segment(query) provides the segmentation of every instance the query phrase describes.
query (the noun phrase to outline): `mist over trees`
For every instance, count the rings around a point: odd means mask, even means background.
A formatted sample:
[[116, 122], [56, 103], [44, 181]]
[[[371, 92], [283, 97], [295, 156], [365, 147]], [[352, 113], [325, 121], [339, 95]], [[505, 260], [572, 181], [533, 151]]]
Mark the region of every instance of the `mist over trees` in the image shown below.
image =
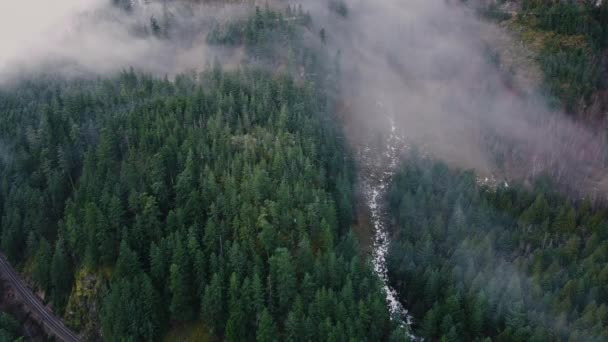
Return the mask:
[[[390, 281], [414, 320], [414, 333], [428, 341], [598, 341], [608, 340], [608, 214], [600, 201], [570, 199], [605, 189], [606, 142], [603, 128], [588, 125], [604, 121], [605, 51], [608, 45], [608, 4], [523, 0], [521, 16], [513, 20], [545, 38], [536, 60], [544, 74], [544, 97], [520, 93], [497, 68], [501, 58], [487, 53], [477, 34], [490, 26], [456, 4], [442, 1], [312, 1], [304, 6], [255, 7], [251, 2], [199, 6], [199, 2], [109, 0], [68, 24], [73, 34], [52, 36], [27, 56], [19, 46], [5, 50], [23, 59], [8, 77], [0, 72], [0, 248], [50, 306], [87, 340], [125, 341], [160, 340], [187, 326], [195, 326], [213, 341], [407, 341], [408, 329], [390, 318], [381, 282], [351, 229], [360, 212], [356, 212], [358, 167], [348, 142], [366, 144], [363, 137], [383, 143], [389, 116], [394, 130], [405, 136], [400, 147], [444, 160], [446, 164], [413, 154], [407, 156], [385, 200], [393, 227], [388, 263]], [[0, 339], [19, 339], [18, 323], [0, 314]], [[497, 172], [510, 183], [482, 184], [477, 175]]]
[[[289, 23], [280, 12], [257, 10], [244, 26], [243, 39], [253, 59], [280, 62], [283, 56], [271, 54], [278, 44], [288, 44], [292, 53], [287, 61], [311, 73], [290, 75], [291, 69], [273, 75], [263, 68], [247, 67], [231, 72], [223, 70], [219, 63], [204, 72], [179, 75], [172, 81], [129, 70], [116, 77], [104, 77], [94, 80], [39, 77], [0, 91], [0, 132], [7, 142], [12, 161], [1, 165], [2, 248], [11, 261], [31, 269], [34, 282], [47, 295], [57, 313], [71, 311], [80, 272], [99, 278], [103, 285], [98, 298], [98, 316], [82, 317], [78, 321], [99, 320], [103, 340], [158, 340], [175, 324], [199, 320], [212, 336], [233, 341], [312, 340], [386, 340], [401, 330], [390, 320], [379, 282], [349, 229], [353, 218], [354, 166], [344, 138], [333, 117], [327, 92], [334, 71], [324, 68], [314, 51], [302, 48], [297, 38], [298, 22]], [[225, 44], [229, 35], [218, 31], [210, 40]], [[87, 331], [87, 339], [98, 338], [95, 331]]]
[[479, 185], [474, 172], [451, 170], [444, 164], [414, 157], [407, 161], [397, 176], [389, 195], [390, 206], [396, 226], [388, 260], [390, 279], [418, 321], [416, 332], [426, 339], [479, 341], [484, 340], [519, 341], [602, 341], [608, 338], [606, 322], [608, 311], [607, 259], [608, 255], [608, 211], [594, 209], [589, 201], [574, 204], [552, 190], [550, 183], [540, 183], [531, 191], [517, 186], [492, 188]]
[[[388, 262], [391, 282], [417, 321], [414, 332], [425, 339], [447, 341], [605, 341], [608, 337], [608, 289], [606, 281], [608, 218], [604, 201], [594, 202], [588, 188], [581, 189], [577, 197], [558, 192], [562, 178], [583, 179], [588, 163], [582, 161], [570, 173], [557, 164], [545, 172], [537, 172], [527, 185], [502, 181], [486, 182], [473, 170], [468, 171], [412, 153], [404, 162], [394, 181], [387, 200], [395, 224]], [[525, 1], [513, 22], [534, 31], [523, 31], [524, 38], [545, 39], [537, 58], [545, 77], [546, 93], [569, 113], [579, 128], [585, 130], [589, 122], [604, 122], [601, 94], [605, 86], [605, 72], [602, 57], [606, 48], [607, 7], [605, 3]], [[492, 153], [500, 161], [513, 164], [513, 172], [529, 172], [528, 164], [517, 158], [518, 150], [500, 141], [501, 130], [491, 130], [488, 134]], [[594, 145], [603, 150], [603, 142], [584, 143], [572, 151], [585, 159]], [[499, 20], [506, 20], [495, 12], [498, 6], [483, 14]], [[532, 165], [553, 162], [539, 159]], [[568, 158], [564, 147], [559, 158]], [[584, 134], [574, 133], [570, 137], [583, 138]], [[542, 121], [549, 127], [558, 121]]]

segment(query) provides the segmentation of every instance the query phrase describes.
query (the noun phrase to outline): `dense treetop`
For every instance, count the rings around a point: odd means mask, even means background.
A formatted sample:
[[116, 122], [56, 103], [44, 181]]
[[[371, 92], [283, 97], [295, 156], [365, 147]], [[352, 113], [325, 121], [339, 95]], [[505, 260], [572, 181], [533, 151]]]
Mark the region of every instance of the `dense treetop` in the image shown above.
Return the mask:
[[[158, 340], [172, 325], [199, 319], [213, 336], [233, 341], [316, 340], [330, 341], [404, 339], [403, 332], [390, 321], [379, 282], [349, 231], [352, 219], [353, 163], [332, 115], [327, 88], [331, 83], [331, 71], [293, 77], [291, 72], [271, 73], [262, 68], [243, 68], [228, 72], [217, 66], [199, 74], [180, 75], [173, 80], [160, 79], [133, 71], [94, 80], [40, 78], [0, 90], [0, 132], [4, 154], [0, 162], [0, 186], [1, 248], [12, 261], [23, 266], [40, 289], [48, 293], [54, 307], [60, 314], [81, 290], [75, 276], [83, 272], [103, 279], [96, 301], [101, 310], [88, 310], [75, 325], [82, 330], [87, 320], [99, 321], [104, 340]], [[279, 13], [258, 10], [252, 20], [262, 20], [252, 33], [278, 29], [268, 23], [285, 22]], [[315, 55], [302, 48], [290, 59], [308, 71], [319, 63], [306, 63]], [[266, 54], [273, 48], [269, 45], [251, 54]], [[87, 339], [98, 338], [94, 329], [86, 332]]]
[[599, 101], [596, 95], [607, 87], [605, 79], [606, 75], [605, 64], [603, 60], [604, 51], [608, 48], [608, 4], [604, 1], [598, 6], [596, 1], [568, 1], [524, 0], [522, 6], [522, 10], [518, 18], [521, 23], [537, 31], [524, 34], [524, 39], [531, 39], [541, 46], [538, 61], [546, 76], [547, 93], [555, 97], [565, 108], [568, 112], [583, 115], [598, 115], [598, 113], [589, 113], [589, 106], [598, 106]]
[[491, 188], [478, 185], [474, 173], [451, 170], [442, 164], [414, 158], [408, 161], [396, 178], [390, 194], [390, 207], [397, 225], [389, 258], [390, 279], [419, 322], [416, 332], [425, 338], [452, 341], [489, 339], [503, 341], [602, 341], [608, 339], [608, 229], [606, 211], [595, 211], [587, 201], [576, 205], [548, 190], [550, 186], [539, 184], [533, 192], [516, 186]]

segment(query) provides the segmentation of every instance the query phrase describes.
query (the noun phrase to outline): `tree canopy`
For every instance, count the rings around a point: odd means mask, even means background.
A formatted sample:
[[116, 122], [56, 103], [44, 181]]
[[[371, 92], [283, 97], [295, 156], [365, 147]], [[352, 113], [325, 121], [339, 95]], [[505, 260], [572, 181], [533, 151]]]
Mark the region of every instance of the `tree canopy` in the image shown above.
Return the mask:
[[[331, 72], [310, 72], [311, 76], [283, 72], [271, 73], [266, 68], [249, 67], [227, 72], [218, 64], [203, 72], [179, 75], [172, 81], [129, 70], [117, 76], [88, 79], [41, 77], [0, 90], [0, 135], [7, 154], [0, 161], [1, 248], [13, 262], [31, 265], [32, 275], [39, 287], [49, 293], [55, 309], [61, 312], [77, 291], [74, 282], [81, 270], [105, 274], [105, 290], [101, 292], [99, 318], [103, 340], [159, 340], [172, 325], [200, 319], [215, 337], [232, 341], [313, 340], [387, 340], [398, 327], [390, 320], [379, 282], [351, 234], [354, 165], [342, 133], [335, 122], [326, 88]], [[253, 40], [251, 58], [269, 53], [258, 41], [266, 34], [278, 34], [288, 25], [280, 13], [259, 9], [247, 23], [245, 37]], [[324, 67], [309, 49], [298, 49], [291, 60], [309, 71]], [[271, 59], [280, 65], [284, 55], [274, 55]]]
[[444, 164], [414, 158], [409, 160], [396, 177], [390, 193], [390, 208], [397, 225], [388, 258], [390, 280], [418, 320], [416, 332], [427, 339], [482, 341], [487, 339], [505, 341], [601, 341], [608, 339], [608, 284], [605, 278], [608, 273], [607, 211], [593, 209], [590, 202], [574, 203], [540, 186], [533, 190], [512, 186], [490, 187], [478, 184], [475, 173], [448, 169]]

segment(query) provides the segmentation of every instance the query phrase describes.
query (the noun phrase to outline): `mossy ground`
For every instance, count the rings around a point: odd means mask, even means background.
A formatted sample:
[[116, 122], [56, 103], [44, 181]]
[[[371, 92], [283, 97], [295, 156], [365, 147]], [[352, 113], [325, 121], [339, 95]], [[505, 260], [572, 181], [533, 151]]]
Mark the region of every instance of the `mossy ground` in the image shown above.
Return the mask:
[[106, 289], [108, 280], [111, 276], [112, 272], [112, 268], [103, 268], [95, 271], [87, 268], [82, 268], [77, 274], [75, 280], [75, 285], [69, 299], [65, 314], [66, 322], [72, 327], [79, 331], [83, 331], [83, 335], [88, 340], [95, 340], [99, 339], [100, 328], [98, 323], [99, 321], [99, 313], [100, 305], [99, 300]]

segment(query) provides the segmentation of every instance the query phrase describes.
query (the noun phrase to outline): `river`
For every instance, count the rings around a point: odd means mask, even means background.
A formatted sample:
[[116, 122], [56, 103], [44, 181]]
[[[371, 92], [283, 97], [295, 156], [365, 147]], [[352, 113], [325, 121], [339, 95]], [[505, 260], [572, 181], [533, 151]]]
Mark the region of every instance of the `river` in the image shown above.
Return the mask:
[[[403, 137], [399, 133], [392, 116], [387, 116], [390, 127], [389, 133], [384, 136], [381, 142], [368, 138], [368, 142], [358, 147], [357, 156], [360, 165], [359, 187], [366, 205], [369, 210], [370, 219], [374, 232], [372, 254], [372, 260], [375, 273], [382, 281], [387, 303], [392, 319], [397, 321], [399, 325], [407, 329], [411, 339], [421, 341], [410, 333], [413, 319], [399, 299], [398, 293], [389, 283], [386, 260], [390, 243], [389, 222], [389, 214], [386, 209], [385, 202], [388, 189], [399, 164], [400, 159], [408, 148]], [[384, 106], [378, 102], [378, 106], [381, 110]]]

